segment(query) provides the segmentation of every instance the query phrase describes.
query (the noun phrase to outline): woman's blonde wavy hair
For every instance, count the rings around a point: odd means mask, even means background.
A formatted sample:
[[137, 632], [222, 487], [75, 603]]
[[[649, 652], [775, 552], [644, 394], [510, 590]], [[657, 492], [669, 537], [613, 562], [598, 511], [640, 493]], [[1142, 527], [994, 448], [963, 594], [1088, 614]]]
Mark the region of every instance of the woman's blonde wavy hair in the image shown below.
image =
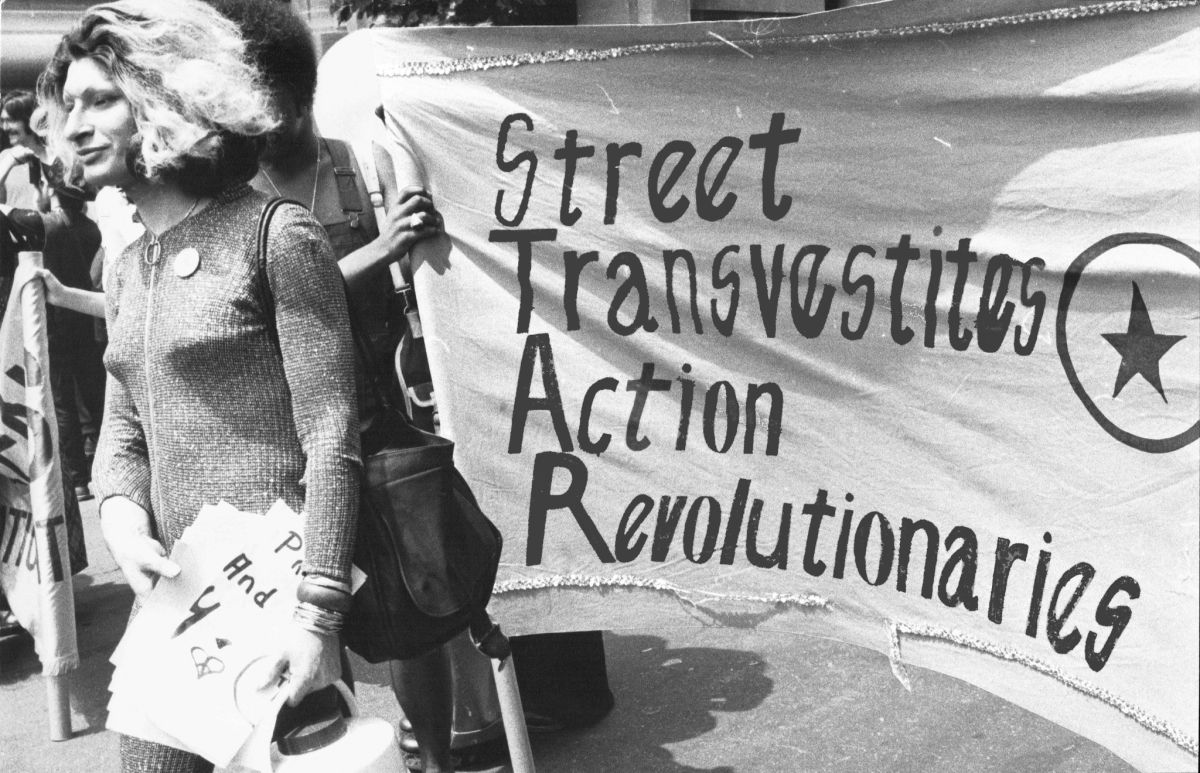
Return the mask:
[[[75, 159], [64, 132], [67, 115], [62, 93], [68, 69], [75, 60], [90, 58], [100, 65], [129, 102], [141, 137], [140, 158], [130, 160], [137, 173], [152, 181], [174, 179], [195, 189], [196, 174], [218, 188], [230, 182], [248, 180], [257, 168], [257, 139], [276, 127], [268, 93], [256, 68], [247, 60], [245, 44], [235, 24], [206, 4], [195, 0], [123, 0], [90, 7], [61, 42], [38, 82], [38, 96], [48, 113], [51, 145], [63, 159]], [[76, 162], [71, 178], [79, 176]]]

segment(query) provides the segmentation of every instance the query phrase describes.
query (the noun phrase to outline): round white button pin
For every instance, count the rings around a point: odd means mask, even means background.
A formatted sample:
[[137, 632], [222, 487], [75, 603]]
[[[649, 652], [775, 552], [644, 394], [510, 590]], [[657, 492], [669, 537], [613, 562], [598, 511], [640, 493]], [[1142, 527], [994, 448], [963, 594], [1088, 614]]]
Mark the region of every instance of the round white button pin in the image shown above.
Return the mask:
[[198, 252], [195, 248], [189, 247], [180, 251], [176, 256], [174, 260], [174, 270], [177, 276], [181, 278], [186, 278], [191, 276], [198, 270], [200, 263], [200, 257]]

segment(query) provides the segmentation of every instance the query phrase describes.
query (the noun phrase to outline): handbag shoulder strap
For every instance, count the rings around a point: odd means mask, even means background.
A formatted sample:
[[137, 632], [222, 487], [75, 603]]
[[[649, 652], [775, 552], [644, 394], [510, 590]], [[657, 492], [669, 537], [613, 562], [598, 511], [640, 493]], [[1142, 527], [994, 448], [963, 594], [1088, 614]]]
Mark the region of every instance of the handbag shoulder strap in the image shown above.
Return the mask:
[[276, 211], [284, 204], [295, 204], [303, 206], [292, 200], [281, 197], [277, 197], [270, 200], [264, 207], [260, 214], [257, 228], [256, 241], [256, 264], [262, 296], [264, 310], [268, 315], [272, 328], [274, 324], [274, 299], [267, 273], [267, 263], [268, 235], [271, 221]]
[[[273, 298], [266, 272], [268, 237], [271, 221], [276, 211], [284, 204], [295, 204], [303, 206], [292, 200], [278, 197], [270, 200], [264, 207], [260, 215], [256, 238], [257, 264], [263, 296], [264, 306], [271, 318], [270, 322], [273, 328]], [[375, 377], [374, 362], [370, 349], [365, 340], [359, 326], [351, 314], [350, 327], [353, 341], [365, 366], [365, 375], [368, 385], [379, 404], [390, 410], [392, 409], [391, 403]], [[412, 425], [404, 411], [391, 411], [411, 427]]]

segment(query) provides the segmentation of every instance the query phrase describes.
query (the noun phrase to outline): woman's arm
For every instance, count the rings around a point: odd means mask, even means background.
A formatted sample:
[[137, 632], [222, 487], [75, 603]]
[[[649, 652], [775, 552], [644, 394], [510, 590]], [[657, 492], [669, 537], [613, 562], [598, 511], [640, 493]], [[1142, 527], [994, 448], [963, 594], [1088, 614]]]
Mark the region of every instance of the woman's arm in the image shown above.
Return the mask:
[[26, 147], [19, 145], [0, 151], [0, 184], [3, 184], [13, 169], [19, 165], [28, 163], [36, 157], [33, 151]]
[[343, 257], [338, 263], [347, 287], [352, 294], [373, 285], [388, 264], [400, 259], [419, 241], [435, 236], [441, 232], [442, 220], [426, 190], [413, 186], [399, 192], [394, 203], [388, 207], [386, 216], [379, 226], [379, 236], [367, 245]]
[[[398, 159], [380, 144], [371, 142], [372, 158], [369, 162], [374, 166], [383, 200], [383, 209], [387, 213], [377, 225], [379, 236], [368, 245], [343, 257], [339, 265], [351, 296], [375, 286], [383, 270], [390, 264], [400, 259], [418, 242], [436, 236], [442, 232], [443, 220], [426, 188], [419, 183], [423, 176], [414, 160], [404, 158]], [[399, 179], [411, 183], [402, 188], [398, 183]]]
[[[275, 212], [267, 237], [266, 275], [274, 301], [275, 322], [298, 435], [307, 460], [304, 538], [306, 576], [313, 573], [348, 584], [358, 506], [360, 463], [354, 366], [346, 300], [341, 277], [324, 230], [301, 205], [284, 205]], [[340, 644], [336, 635], [320, 632], [295, 621], [281, 637], [266, 684], [287, 673], [289, 703], [295, 705], [310, 691], [324, 687], [338, 677]]]
[[353, 352], [345, 294], [332, 251], [323, 229], [303, 207], [288, 204], [276, 209], [267, 238], [266, 273], [274, 301], [274, 312], [284, 370], [292, 400], [295, 425], [307, 462], [306, 481], [305, 570], [343, 581], [348, 581], [357, 513], [360, 462]]
[[[180, 568], [167, 559], [165, 549], [155, 538], [150, 514], [152, 509], [150, 493], [151, 478], [147, 444], [139, 414], [124, 384], [110, 375], [106, 387], [105, 407], [93, 468], [93, 487], [100, 504], [101, 529], [109, 549], [131, 588], [140, 599], [151, 591], [158, 576], [174, 577]], [[111, 298], [106, 310], [110, 327], [115, 322], [116, 304]], [[114, 290], [113, 298], [120, 294]]]
[[38, 269], [35, 274], [41, 278], [46, 288], [46, 300], [52, 305], [100, 318], [105, 317], [105, 297], [103, 292], [80, 289], [65, 286], [47, 269]]
[[110, 552], [136, 596], [144, 599], [152, 590], [159, 576], [174, 577], [181, 571], [180, 567], [166, 557], [166, 550], [155, 537], [149, 512], [136, 502], [120, 494], [106, 497], [100, 505], [101, 531]]

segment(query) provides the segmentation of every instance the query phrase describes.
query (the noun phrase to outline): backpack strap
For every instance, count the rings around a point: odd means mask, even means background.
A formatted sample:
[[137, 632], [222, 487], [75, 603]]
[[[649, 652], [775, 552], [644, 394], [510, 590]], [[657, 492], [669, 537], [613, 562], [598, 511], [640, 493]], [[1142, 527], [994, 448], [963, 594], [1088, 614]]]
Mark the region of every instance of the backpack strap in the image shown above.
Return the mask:
[[367, 140], [353, 143], [354, 154], [357, 160], [362, 177], [377, 223], [381, 223], [386, 215], [384, 195], [377, 164], [381, 163], [376, 151], [386, 154], [386, 151], [373, 141]]
[[330, 141], [320, 138], [332, 161], [340, 205], [352, 228], [360, 228], [364, 206], [356, 182], [357, 175], [349, 146], [339, 141]]

